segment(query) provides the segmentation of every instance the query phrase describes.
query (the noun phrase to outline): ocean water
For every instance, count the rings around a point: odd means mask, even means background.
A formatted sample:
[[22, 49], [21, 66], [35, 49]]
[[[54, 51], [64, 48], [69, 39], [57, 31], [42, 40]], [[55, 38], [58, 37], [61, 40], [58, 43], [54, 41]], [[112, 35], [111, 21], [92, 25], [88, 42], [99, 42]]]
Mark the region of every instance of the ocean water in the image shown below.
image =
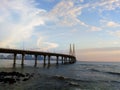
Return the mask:
[[36, 67], [34, 67], [34, 61], [26, 60], [25, 61], [25, 66], [23, 67], [21, 67], [20, 62], [22, 61], [18, 60], [17, 59], [17, 63], [16, 67], [13, 68], [12, 65], [13, 60], [0, 60], [0, 71], [17, 71], [23, 73], [34, 73], [34, 77], [31, 79], [27, 81], [23, 82], [18, 82], [14, 84], [10, 85], [8, 84], [4, 84], [0, 83], [0, 90], [120, 90], [120, 63], [116, 62], [85, 62], [77, 61], [76, 63], [72, 64], [68, 64], [64, 65], [59, 62], [61, 64], [57, 65], [53, 62], [52, 63], [48, 68], [48, 66], [44, 67], [41, 61], [38, 61], [38, 66]]

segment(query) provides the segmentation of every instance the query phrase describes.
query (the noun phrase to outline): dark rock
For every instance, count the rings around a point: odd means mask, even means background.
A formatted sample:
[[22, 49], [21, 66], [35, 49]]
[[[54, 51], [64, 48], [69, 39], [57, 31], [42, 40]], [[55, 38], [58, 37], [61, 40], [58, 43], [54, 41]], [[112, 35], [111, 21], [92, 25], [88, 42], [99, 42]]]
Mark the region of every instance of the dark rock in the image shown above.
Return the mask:
[[[25, 81], [26, 81], [30, 79], [32, 76], [33, 78], [33, 74], [29, 74], [29, 73], [24, 74], [17, 72], [13, 72], [15, 71], [11, 72], [0, 72], [0, 82], [12, 84], [17, 82], [15, 81], [22, 81], [20, 80]], [[23, 78], [24, 78], [24, 79], [23, 80]]]
[[65, 80], [65, 77], [61, 76], [54, 76], [52, 77], [60, 80]]
[[31, 75], [28, 73], [27, 72], [25, 76], [27, 76], [27, 77]]
[[4, 78], [3, 82], [6, 83], [12, 84], [16, 82], [15, 79], [11, 78]]
[[31, 78], [24, 78], [23, 81], [26, 81], [30, 79]]
[[20, 78], [16, 78], [16, 81], [20, 81]]

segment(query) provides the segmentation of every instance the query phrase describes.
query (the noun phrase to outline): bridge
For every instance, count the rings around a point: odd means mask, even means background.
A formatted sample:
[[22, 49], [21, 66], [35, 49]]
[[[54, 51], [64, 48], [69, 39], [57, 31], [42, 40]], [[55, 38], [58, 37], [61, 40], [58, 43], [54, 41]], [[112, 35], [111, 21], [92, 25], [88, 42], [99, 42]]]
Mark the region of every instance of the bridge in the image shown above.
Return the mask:
[[[14, 56], [13, 60], [13, 64], [15, 67], [16, 63], [16, 60], [17, 54], [21, 54], [22, 56], [21, 64], [23, 67], [24, 63], [25, 57], [26, 54], [33, 55], [34, 55], [35, 61], [34, 65], [36, 68], [37, 64], [37, 57], [40, 56], [38, 55], [43, 56], [43, 65], [47, 65], [46, 64], [50, 65], [51, 63], [51, 59], [52, 61], [51, 57], [53, 56], [57, 58], [55, 59], [56, 61], [57, 66], [58, 65], [60, 60], [62, 64], [67, 64], [67, 63], [71, 64], [76, 62], [76, 57], [74, 55], [70, 54], [63, 54], [59, 53], [45, 52], [31, 50], [27, 50], [15, 49], [1, 48], [0, 49], [0, 53], [8, 53], [13, 54], [13, 58]], [[71, 45], [70, 48], [71, 50]], [[71, 51], [70, 52], [71, 54]]]

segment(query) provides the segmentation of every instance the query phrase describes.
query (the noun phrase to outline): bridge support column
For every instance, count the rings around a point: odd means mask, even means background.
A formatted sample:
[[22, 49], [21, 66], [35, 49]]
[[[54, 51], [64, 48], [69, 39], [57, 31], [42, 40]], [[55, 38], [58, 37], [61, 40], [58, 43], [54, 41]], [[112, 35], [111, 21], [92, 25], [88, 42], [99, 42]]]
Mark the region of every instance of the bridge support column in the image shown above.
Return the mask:
[[50, 55], [48, 55], [48, 65], [50, 65]]
[[24, 64], [25, 54], [22, 54], [22, 60], [21, 64], [23, 67]]
[[73, 58], [71, 58], [71, 63], [73, 63]]
[[14, 59], [13, 64], [15, 67], [16, 63], [16, 58], [17, 54], [15, 52], [14, 54]]
[[70, 56], [69, 58], [69, 64], [70, 62]]
[[46, 55], [44, 55], [44, 67], [46, 64]]
[[72, 58], [70, 58], [70, 65], [72, 62]]
[[64, 57], [64, 64], [66, 64], [66, 57]]
[[35, 55], [35, 62], [34, 67], [38, 66], [37, 65], [37, 55]]
[[57, 57], [56, 59], [56, 63], [58, 66], [58, 62], [59, 56], [55, 56]]
[[62, 63], [63, 64], [64, 63], [63, 60], [63, 56], [61, 57]]
[[74, 63], [74, 58], [72, 58], [72, 63]]

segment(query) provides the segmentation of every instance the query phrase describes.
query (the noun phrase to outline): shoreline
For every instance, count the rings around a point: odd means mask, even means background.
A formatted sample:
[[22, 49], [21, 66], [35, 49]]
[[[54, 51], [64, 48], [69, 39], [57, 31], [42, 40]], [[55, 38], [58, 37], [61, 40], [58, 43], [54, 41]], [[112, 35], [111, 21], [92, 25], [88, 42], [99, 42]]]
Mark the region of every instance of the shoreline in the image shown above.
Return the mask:
[[[40, 90], [38, 89], [43, 90], [49, 90], [47, 89], [52, 90], [72, 90], [69, 88], [75, 87], [73, 86], [78, 86], [74, 83], [72, 83], [66, 82], [65, 77], [61, 76], [49, 76], [45, 74], [39, 73], [21, 73], [18, 71], [19, 72], [15, 71], [11, 72], [5, 71], [7, 72], [0, 72], [0, 90]], [[1, 76], [4, 75], [2, 78], [4, 78], [4, 81], [3, 79], [1, 83]]]

